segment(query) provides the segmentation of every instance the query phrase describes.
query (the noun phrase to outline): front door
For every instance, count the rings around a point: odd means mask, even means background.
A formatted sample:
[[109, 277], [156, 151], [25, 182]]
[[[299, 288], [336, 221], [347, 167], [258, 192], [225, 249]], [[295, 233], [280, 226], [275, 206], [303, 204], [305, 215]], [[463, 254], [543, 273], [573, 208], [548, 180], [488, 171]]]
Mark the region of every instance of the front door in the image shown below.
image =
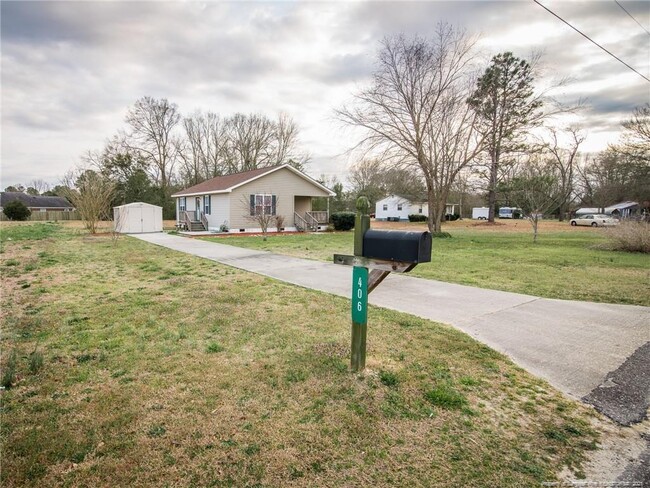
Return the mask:
[[195, 221], [200, 221], [201, 219], [201, 201], [200, 197], [196, 197], [195, 206]]

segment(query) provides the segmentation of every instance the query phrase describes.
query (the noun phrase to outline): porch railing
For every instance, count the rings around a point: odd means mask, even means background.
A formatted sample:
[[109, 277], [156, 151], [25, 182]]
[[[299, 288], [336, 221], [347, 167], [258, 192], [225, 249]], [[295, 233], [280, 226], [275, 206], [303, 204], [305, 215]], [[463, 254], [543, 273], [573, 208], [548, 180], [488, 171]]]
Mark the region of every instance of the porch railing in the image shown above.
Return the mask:
[[307, 212], [304, 219], [311, 230], [317, 230], [319, 224], [317, 220], [308, 212]]
[[317, 224], [327, 224], [329, 221], [329, 216], [327, 211], [311, 211], [306, 213], [307, 215], [311, 217], [315, 220]]
[[208, 229], [208, 222], [207, 218], [204, 213], [201, 213], [201, 222], [203, 225], [205, 230], [207, 231]]
[[301, 217], [298, 213], [294, 212], [294, 224], [297, 230], [302, 231], [308, 228], [308, 225], [305, 219]]
[[184, 211], [183, 214], [183, 221], [188, 231], [191, 230], [192, 226], [191, 225], [192, 220], [191, 217], [191, 213], [187, 211]]

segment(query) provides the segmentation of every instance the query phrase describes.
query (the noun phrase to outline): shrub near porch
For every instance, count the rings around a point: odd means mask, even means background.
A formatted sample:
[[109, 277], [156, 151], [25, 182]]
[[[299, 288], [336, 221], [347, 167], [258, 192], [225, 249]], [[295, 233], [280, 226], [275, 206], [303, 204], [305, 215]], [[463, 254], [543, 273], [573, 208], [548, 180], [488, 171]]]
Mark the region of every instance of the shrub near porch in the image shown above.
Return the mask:
[[[349, 300], [310, 291], [126, 238], [94, 237], [52, 226], [30, 232], [3, 227], [2, 286], [3, 352], [17, 351], [16, 384], [2, 392], [2, 486], [344, 486], [363, 481], [374, 486], [507, 487], [533, 486], [554, 479], [565, 464], [579, 471], [580, 461], [596, 440], [590, 411], [515, 366], [503, 356], [451, 328], [402, 314], [371, 307], [367, 372], [359, 377], [348, 372]], [[29, 357], [35, 350], [43, 354], [43, 367], [31, 372]]]

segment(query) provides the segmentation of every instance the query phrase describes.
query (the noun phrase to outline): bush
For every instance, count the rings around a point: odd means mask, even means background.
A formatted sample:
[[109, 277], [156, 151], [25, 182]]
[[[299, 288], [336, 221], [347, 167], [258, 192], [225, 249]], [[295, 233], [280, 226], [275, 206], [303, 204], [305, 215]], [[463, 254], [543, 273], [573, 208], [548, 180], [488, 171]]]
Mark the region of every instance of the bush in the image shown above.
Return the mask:
[[18, 221], [26, 221], [31, 215], [31, 211], [25, 204], [18, 200], [15, 200], [5, 205], [3, 212], [8, 219]]
[[608, 240], [607, 247], [612, 250], [634, 252], [650, 253], [650, 223], [646, 222], [624, 221], [615, 227], [605, 229]]
[[277, 232], [282, 232], [280, 231], [284, 229], [284, 225], [285, 217], [281, 215], [276, 215], [275, 220]]
[[408, 218], [410, 222], [426, 222], [427, 220], [427, 216], [423, 214], [410, 214], [409, 213]]
[[347, 231], [353, 229], [355, 224], [355, 212], [337, 212], [332, 214], [331, 219], [334, 226], [335, 230], [342, 231]]
[[448, 221], [455, 221], [459, 219], [461, 215], [457, 214], [445, 214], [445, 220]]
[[432, 238], [450, 238], [452, 237], [450, 233], [442, 231], [437, 231], [439, 232], [433, 232], [432, 234]]

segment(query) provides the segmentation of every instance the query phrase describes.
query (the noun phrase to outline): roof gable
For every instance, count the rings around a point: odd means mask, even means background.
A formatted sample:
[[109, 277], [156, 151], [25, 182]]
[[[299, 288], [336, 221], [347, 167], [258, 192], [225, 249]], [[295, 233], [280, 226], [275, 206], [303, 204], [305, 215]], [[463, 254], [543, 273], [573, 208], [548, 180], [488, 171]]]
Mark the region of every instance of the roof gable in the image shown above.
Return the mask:
[[376, 202], [377, 204], [381, 204], [393, 201], [396, 201], [401, 203], [405, 203], [411, 205], [421, 205], [427, 203], [425, 199], [420, 200], [418, 199], [411, 199], [405, 196], [396, 194], [391, 194], [387, 196]]
[[235, 174], [217, 177], [211, 179], [180, 191], [173, 194], [172, 197], [190, 196], [207, 194], [222, 193], [229, 193], [234, 189], [244, 185], [264, 176], [284, 168], [289, 170], [333, 196], [333, 192], [319, 183], [300, 171], [287, 164], [272, 166]]

